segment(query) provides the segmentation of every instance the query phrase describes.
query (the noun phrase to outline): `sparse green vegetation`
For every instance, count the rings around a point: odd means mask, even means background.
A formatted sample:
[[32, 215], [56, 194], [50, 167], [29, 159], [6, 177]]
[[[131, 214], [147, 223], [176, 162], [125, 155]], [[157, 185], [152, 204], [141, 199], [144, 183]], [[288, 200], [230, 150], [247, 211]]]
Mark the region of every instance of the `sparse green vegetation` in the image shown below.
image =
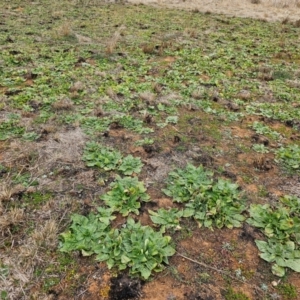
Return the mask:
[[282, 283], [284, 284], [280, 284], [277, 288], [279, 292], [285, 300], [291, 299], [297, 299], [298, 294], [297, 291], [296, 287], [294, 285], [287, 283]]
[[271, 137], [271, 138], [276, 140], [280, 139], [280, 134], [276, 131], [272, 130], [267, 126], [260, 122], [254, 122], [252, 125], [252, 127], [255, 131], [256, 133], [264, 135]]
[[[195, 11], [184, 11], [123, 3], [101, 3], [95, 0], [62, 1], [43, 1], [42, 5], [22, 0], [0, 1], [0, 231], [1, 238], [0, 299], [22, 299], [28, 295], [34, 299], [62, 298], [71, 299], [79, 297], [124, 299], [124, 294], [110, 295], [122, 286], [137, 289], [135, 296], [144, 299], [181, 298], [183, 289], [187, 298], [272, 299], [279, 296], [269, 286], [276, 276], [284, 276], [284, 283], [278, 283], [278, 293], [284, 298], [292, 300], [300, 286], [291, 286], [290, 273], [299, 272], [300, 210], [298, 173], [300, 168], [299, 131], [300, 127], [299, 60], [299, 23], [288, 20], [271, 23], [245, 18], [228, 17]], [[227, 283], [230, 278], [241, 282], [241, 289], [235, 290], [234, 282]], [[147, 294], [139, 281], [149, 279]], [[112, 281], [129, 274], [134, 279], [127, 277], [113, 286]], [[256, 256], [257, 247], [261, 258], [272, 264], [272, 269]], [[192, 259], [179, 258], [179, 252]], [[287, 190], [291, 195], [279, 198]], [[165, 278], [169, 285], [161, 288]], [[236, 241], [235, 247], [231, 247], [231, 240]]]
[[254, 144], [252, 148], [254, 148], [252, 149], [259, 153], [269, 153], [269, 151], [267, 147], [265, 145], [261, 144]]
[[281, 147], [276, 153], [277, 160], [282, 166], [284, 168], [290, 172], [297, 172], [300, 168], [300, 149], [299, 145], [295, 144], [291, 144], [286, 147]]
[[227, 300], [249, 300], [251, 299], [244, 294], [245, 293], [239, 292], [235, 292], [231, 287], [226, 291], [225, 298]]
[[18, 137], [25, 133], [25, 128], [21, 126], [18, 126], [18, 122], [13, 119], [11, 120], [5, 121], [0, 123], [0, 141], [6, 140], [12, 137]]
[[38, 192], [32, 192], [34, 193], [26, 194], [22, 197], [22, 206], [38, 207], [38, 206], [43, 204], [50, 200], [53, 195], [49, 192], [42, 193]]
[[144, 139], [136, 141], [135, 143], [137, 146], [146, 145], [150, 145], [154, 143], [154, 140], [150, 138], [144, 138]]
[[123, 158], [120, 152], [103, 146], [94, 142], [90, 142], [92, 143], [87, 143], [83, 157], [83, 160], [86, 161], [86, 165], [90, 167], [98, 167], [103, 169], [106, 171], [114, 170], [118, 170], [125, 175], [131, 175], [134, 173], [140, 173], [143, 165], [140, 158], [136, 158], [131, 155], [129, 155]]

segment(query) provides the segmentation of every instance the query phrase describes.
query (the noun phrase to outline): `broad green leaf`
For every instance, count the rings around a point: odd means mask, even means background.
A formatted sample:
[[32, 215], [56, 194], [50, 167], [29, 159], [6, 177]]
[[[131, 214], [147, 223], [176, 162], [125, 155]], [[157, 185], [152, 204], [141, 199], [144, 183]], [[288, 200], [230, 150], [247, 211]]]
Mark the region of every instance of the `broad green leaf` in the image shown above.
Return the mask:
[[95, 251], [85, 251], [84, 248], [81, 252], [83, 256], [90, 256], [95, 253], [93, 252]]
[[144, 279], [148, 279], [149, 278], [151, 274], [151, 270], [150, 270], [146, 267], [140, 267], [140, 271], [141, 275]]
[[124, 264], [126, 264], [130, 262], [131, 260], [131, 259], [127, 257], [127, 256], [123, 254], [122, 256], [121, 254], [121, 262]]
[[239, 214], [235, 214], [231, 217], [234, 219], [238, 221], [242, 222], [246, 219], [245, 218], [243, 215]]
[[259, 255], [260, 257], [268, 262], [272, 262], [275, 261], [276, 256], [275, 255], [268, 252], [263, 252], [265, 253], [260, 253]]
[[163, 254], [166, 256], [173, 256], [175, 253], [176, 252], [174, 248], [170, 246], [168, 246], [164, 248]]
[[266, 227], [264, 231], [265, 235], [268, 237], [273, 237], [274, 236], [274, 232], [272, 228], [268, 227]]
[[292, 241], [287, 241], [285, 245], [286, 246], [286, 250], [292, 252], [295, 250], [295, 243]]
[[73, 214], [71, 217], [71, 218], [73, 222], [73, 223], [82, 224], [86, 224], [88, 221], [88, 219], [84, 216], [77, 214]]
[[205, 227], [210, 228], [211, 228], [212, 224], [212, 220], [205, 220], [203, 224]]
[[106, 262], [108, 267], [108, 269], [112, 269], [115, 264], [115, 261], [113, 259], [109, 258]]
[[282, 267], [286, 267], [286, 260], [281, 257], [276, 257], [276, 263], [277, 265]]
[[287, 230], [291, 228], [293, 228], [294, 224], [293, 219], [291, 218], [287, 218], [285, 219], [280, 221], [279, 226], [280, 229], [283, 230]]
[[110, 256], [107, 254], [103, 253], [99, 253], [96, 257], [96, 260], [99, 261], [107, 261], [108, 260]]
[[272, 267], [272, 273], [277, 276], [279, 277], [283, 277], [285, 274], [285, 270], [284, 268], [277, 265], [278, 264], [273, 264]]
[[268, 248], [268, 243], [264, 241], [259, 240], [255, 240], [255, 242], [258, 248], [261, 252], [265, 252]]
[[300, 259], [290, 259], [286, 261], [285, 265], [296, 272], [300, 272]]
[[183, 217], [185, 217], [185, 218], [193, 216], [195, 214], [195, 210], [191, 208], [185, 208], [183, 211]]

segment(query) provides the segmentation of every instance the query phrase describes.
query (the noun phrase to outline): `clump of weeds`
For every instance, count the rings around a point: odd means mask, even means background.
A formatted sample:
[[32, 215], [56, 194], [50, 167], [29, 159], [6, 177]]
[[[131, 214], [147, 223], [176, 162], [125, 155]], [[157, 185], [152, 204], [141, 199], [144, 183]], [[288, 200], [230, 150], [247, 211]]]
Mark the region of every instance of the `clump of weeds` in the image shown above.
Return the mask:
[[[299, 272], [299, 190], [298, 186], [300, 122], [298, 27], [287, 19], [280, 24], [259, 21], [122, 3], [100, 3], [96, 1], [43, 1], [43, 6], [18, 0], [1, 7], [0, 41], [0, 296], [4, 299], [25, 299], [29, 294], [33, 299], [64, 298], [99, 298], [99, 291], [108, 296], [119, 297], [109, 289], [114, 286], [125, 297], [136, 286], [134, 296], [143, 299], [181, 298], [183, 291], [196, 298], [254, 299], [268, 294], [261, 288], [261, 279], [273, 281], [279, 276], [284, 276], [284, 283], [278, 285], [272, 297], [295, 299], [299, 286], [292, 281], [293, 272]], [[245, 294], [227, 283], [225, 276], [241, 283]], [[219, 251], [226, 255], [226, 259], [220, 258]], [[197, 294], [200, 285], [202, 294]]]

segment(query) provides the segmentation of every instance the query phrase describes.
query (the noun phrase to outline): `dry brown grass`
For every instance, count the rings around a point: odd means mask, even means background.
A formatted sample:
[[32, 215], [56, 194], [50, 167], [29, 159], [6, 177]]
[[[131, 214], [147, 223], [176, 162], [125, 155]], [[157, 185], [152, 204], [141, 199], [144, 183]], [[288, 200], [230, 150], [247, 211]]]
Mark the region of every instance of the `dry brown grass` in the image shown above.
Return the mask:
[[[42, 137], [38, 142], [34, 141], [28, 143], [18, 139], [7, 141], [7, 149], [0, 153], [5, 165], [14, 168], [8, 176], [7, 181], [0, 189], [0, 223], [1, 241], [6, 242], [0, 252], [0, 268], [2, 263], [9, 267], [10, 275], [3, 279], [0, 272], [0, 291], [4, 290], [8, 292], [10, 299], [51, 299], [42, 289], [46, 277], [59, 276], [64, 280], [67, 275], [59, 271], [54, 274], [37, 276], [37, 270], [41, 270], [46, 273], [48, 266], [60, 265], [57, 253], [58, 233], [65, 231], [70, 221], [70, 216], [72, 212], [80, 213], [89, 211], [85, 207], [89, 200], [95, 206], [99, 201], [99, 195], [104, 188], [98, 182], [98, 172], [86, 169], [82, 159], [82, 153], [86, 138], [81, 129], [74, 123], [75, 128], [68, 125], [63, 128], [57, 123], [59, 111], [75, 109], [73, 101], [68, 98], [62, 97], [52, 104], [52, 109], [58, 111], [56, 115], [45, 124], [23, 127], [34, 128]], [[147, 92], [134, 91], [134, 97], [138, 97], [141, 102], [153, 105], [160, 103], [168, 106], [182, 96], [175, 93], [160, 93], [168, 90], [167, 86], [154, 82]], [[181, 36], [175, 34], [164, 36], [160, 41], [161, 46], [158, 51], [156, 40], [150, 42], [141, 47], [144, 53], [163, 53], [164, 48], [176, 47], [176, 39], [193, 38], [200, 37], [201, 33], [200, 29], [187, 28]], [[152, 180], [163, 182], [171, 169], [171, 165], [166, 164], [166, 158], [158, 153], [156, 157], [149, 157], [149, 165], [153, 170], [153, 178], [149, 178], [148, 182], [151, 187]], [[90, 38], [75, 33], [77, 20], [72, 24], [66, 22], [56, 29], [57, 37], [71, 37], [76, 44], [72, 44], [71, 49], [80, 49], [78, 44], [91, 42]], [[93, 115], [100, 117], [109, 114], [101, 109], [101, 104], [107, 101], [108, 96], [120, 102], [123, 98], [112, 89], [107, 89], [107, 95], [93, 104], [95, 108]], [[122, 34], [126, 27], [121, 27], [115, 31], [107, 42], [106, 54], [113, 54], [122, 42]], [[52, 195], [50, 200], [34, 206], [25, 202], [23, 194], [28, 195], [34, 192], [48, 192]], [[92, 83], [85, 81], [81, 82], [71, 76], [75, 83], [70, 88], [68, 97], [77, 97], [84, 90], [88, 91]], [[38, 184], [29, 188], [13, 183], [13, 175], [17, 174], [18, 180], [22, 175], [29, 173]], [[112, 70], [100, 71], [95, 69], [94, 74], [100, 77], [104, 79], [111, 76], [115, 78], [121, 77], [123, 72], [121, 65]], [[196, 150], [185, 156], [175, 150], [170, 159], [182, 166], [195, 154]], [[0, 100], [0, 109], [9, 111], [9, 101], [3, 96]], [[63, 22], [64, 15], [58, 10], [52, 13], [52, 18]], [[195, 99], [202, 99], [204, 91], [198, 88], [192, 95]], [[264, 67], [259, 70], [263, 77], [267, 76], [273, 71]], [[144, 114], [144, 122], [152, 124], [151, 115]], [[161, 75], [164, 69], [152, 68], [154, 74]], [[134, 140], [135, 135], [130, 136], [126, 133], [123, 140]], [[240, 99], [246, 100], [252, 95], [241, 94]], [[299, 83], [291, 80], [288, 85], [298, 87]], [[180, 143], [180, 137], [174, 136], [174, 143]], [[188, 103], [187, 109], [192, 110], [198, 109]], [[82, 31], [89, 35], [88, 28], [82, 27]], [[80, 270], [77, 275], [81, 277], [84, 271]], [[20, 230], [13, 232], [14, 226]], [[83, 190], [79, 197], [78, 189]], [[38, 113], [39, 108], [31, 117]], [[164, 61], [162, 56], [158, 61]], [[189, 130], [188, 135], [194, 133]], [[53, 295], [53, 299], [60, 296]], [[102, 82], [101, 78], [96, 85]], [[135, 66], [139, 66], [138, 60]]]
[[107, 41], [106, 46], [105, 52], [110, 55], [114, 52], [120, 39], [126, 28], [124, 25], [121, 25], [113, 34], [111, 38]]
[[51, 18], [57, 19], [61, 19], [65, 14], [65, 12], [60, 10], [58, 11], [53, 11], [51, 15], [53, 17]]
[[24, 269], [23, 261], [19, 259], [12, 250], [10, 257], [0, 255], [0, 259], [3, 265], [9, 267], [10, 272], [9, 276], [1, 276], [0, 285], [0, 291], [7, 291], [10, 298], [8, 299], [25, 299], [26, 295], [24, 291], [24, 286], [29, 282], [33, 272], [33, 268], [30, 268], [30, 270]]
[[51, 38], [54, 40], [68, 40], [73, 39], [77, 40], [76, 36], [72, 28], [72, 26], [70, 22], [66, 20], [59, 26], [53, 29], [51, 33]]
[[298, 21], [297, 19], [294, 23], [295, 27], [300, 27], [300, 18]]
[[72, 36], [73, 32], [71, 27], [69, 23], [67, 22], [65, 23], [63, 23], [57, 30], [57, 34], [60, 36], [65, 37]]
[[160, 94], [162, 92], [163, 88], [161, 84], [157, 83], [153, 83], [152, 86], [153, 90], [158, 94]]
[[154, 93], [148, 92], [147, 91], [145, 92], [140, 93], [139, 97], [148, 104], [150, 104], [150, 105], [154, 103], [156, 98], [156, 95]]
[[[49, 256], [49, 250], [57, 251], [58, 233], [62, 231], [61, 224], [68, 220], [70, 212], [76, 209], [77, 205], [74, 199], [59, 196], [59, 199], [52, 199], [43, 206], [32, 211], [27, 216], [22, 208], [13, 208], [0, 218], [1, 225], [6, 225], [6, 230], [5, 235], [2, 234], [1, 241], [6, 235], [5, 244], [9, 251], [0, 252], [0, 260], [2, 265], [8, 268], [10, 274], [0, 277], [0, 291], [5, 290], [8, 294], [10, 299], [28, 299], [28, 284], [32, 285], [39, 284], [36, 280], [40, 281], [34, 273], [37, 268], [43, 268], [51, 263]], [[10, 234], [8, 226], [22, 224], [26, 222], [27, 225], [31, 223], [32, 228], [31, 233], [22, 230], [22, 241], [15, 240], [14, 236]], [[30, 290], [31, 299], [48, 299], [48, 296], [39, 291], [35, 298]]]
[[141, 47], [142, 51], [146, 54], [154, 54], [156, 49], [155, 50], [155, 45], [152, 43], [144, 43], [146, 44], [142, 44]]
[[94, 43], [92, 39], [90, 37], [82, 35], [75, 33], [75, 36], [80, 44], [89, 44]]
[[286, 80], [286, 82], [291, 88], [295, 88], [300, 89], [300, 80]]
[[189, 37], [192, 38], [196, 38], [198, 37], [198, 33], [197, 29], [193, 28], [187, 28], [184, 30], [184, 34]]
[[205, 90], [201, 88], [197, 88], [199, 89], [194, 90], [191, 95], [194, 99], [203, 99], [205, 95]]
[[74, 83], [70, 88], [70, 92], [79, 92], [84, 90], [84, 84], [80, 81], [78, 81]]
[[117, 95], [113, 89], [109, 87], [108, 89], [107, 87], [106, 94], [110, 99], [117, 101], [118, 100], [118, 96]]
[[[202, 12], [206, 14], [219, 13], [231, 16], [233, 15], [237, 17], [246, 17], [273, 22], [274, 21], [279, 21], [288, 15], [293, 21], [299, 19], [299, 10], [296, 9], [300, 7], [300, 0], [215, 0], [207, 1], [209, 0], [186, 1], [162, 0], [159, 5], [163, 7], [179, 8], [181, 9], [190, 10], [196, 13]], [[132, 3], [137, 3], [150, 4], [151, 0], [144, 0], [140, 1], [136, 0], [128, 0]]]
[[8, 185], [3, 185], [0, 191], [0, 202], [2, 205], [2, 202], [7, 201], [11, 198], [12, 194], [12, 190], [10, 186]]
[[60, 99], [52, 104], [52, 107], [56, 110], [71, 110], [73, 107], [73, 102], [67, 97], [62, 97], [64, 98]]
[[273, 79], [273, 75], [274, 73], [272, 69], [268, 66], [263, 66], [263, 65], [259, 67], [258, 70], [257, 78], [261, 80], [268, 81], [272, 80]]
[[54, 249], [57, 245], [58, 237], [58, 226], [56, 220], [51, 219], [46, 221], [43, 225], [41, 223], [38, 228], [35, 229], [31, 236], [33, 243], [38, 246], [50, 249]]
[[[271, 5], [279, 8], [294, 7], [299, 7], [300, 5], [300, 0], [257, 0], [260, 1], [262, 3], [268, 4], [272, 4]], [[251, 4], [252, 3], [253, 3], [252, 1], [257, 1], [255, 0], [251, 0]]]
[[10, 211], [4, 212], [2, 216], [0, 218], [0, 232], [2, 232], [6, 230], [10, 225], [16, 225], [21, 223], [24, 222], [24, 209], [20, 208], [12, 208]]

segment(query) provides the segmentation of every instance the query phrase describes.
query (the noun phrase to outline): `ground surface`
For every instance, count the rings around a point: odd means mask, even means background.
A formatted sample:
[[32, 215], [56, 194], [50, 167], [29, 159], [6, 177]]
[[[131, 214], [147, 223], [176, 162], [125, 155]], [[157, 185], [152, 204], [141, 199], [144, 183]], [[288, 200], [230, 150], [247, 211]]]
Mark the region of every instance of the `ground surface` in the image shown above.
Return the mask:
[[245, 17], [271, 21], [281, 21], [287, 18], [295, 21], [300, 19], [300, 4], [299, 0], [291, 0], [287, 1], [279, 0], [262, 0], [258, 1], [244, 0], [184, 0], [186, 1], [178, 0], [129, 0], [130, 3], [141, 3], [153, 5], [159, 7], [163, 7], [176, 8], [190, 10], [197, 10], [204, 13], [207, 12], [223, 14], [230, 16]]
[[[282, 21], [285, 12], [276, 14], [280, 22], [270, 23], [260, 20], [202, 13], [195, 9], [191, 12], [140, 5], [110, 4], [61, 1], [25, 2], [15, 0], [13, 4], [0, 0], [0, 290], [2, 299], [204, 299], [299, 299], [300, 284], [299, 273], [285, 267], [286, 274], [280, 278], [271, 273], [271, 264], [260, 258], [255, 240], [268, 240], [265, 229], [268, 225], [282, 234], [283, 230], [276, 227], [281, 219], [289, 233], [279, 241], [284, 246], [289, 237], [300, 248], [296, 234], [299, 228], [300, 188], [300, 74], [299, 27], [296, 6], [290, 7], [295, 13]], [[221, 203], [242, 207], [239, 215], [244, 220], [233, 229], [224, 226], [209, 228], [195, 216], [201, 206], [189, 217], [178, 218], [178, 224], [163, 234], [171, 237], [171, 245], [176, 251], [163, 266], [163, 271], [152, 274], [149, 280], [129, 276], [130, 266], [124, 271], [118, 271], [118, 264], [109, 271], [106, 262], [95, 261], [95, 255], [83, 256], [81, 250], [60, 252], [66, 240], [61, 234], [69, 230], [72, 216], [96, 214], [98, 206], [108, 210], [111, 203], [103, 198], [124, 173], [119, 166], [129, 154], [143, 163], [141, 170], [137, 168], [128, 176], [138, 179], [146, 189], [149, 203], [138, 197], [138, 214], [130, 211], [129, 216], [143, 225], [159, 230], [150, 217], [149, 210], [176, 208], [182, 210], [200, 196], [204, 183], [193, 190], [193, 183], [199, 179], [199, 174], [178, 189], [178, 198], [185, 191], [189, 199], [178, 203], [165, 189], [176, 186], [168, 175], [175, 170], [185, 170], [187, 163], [214, 173], [202, 202], [209, 198], [221, 201], [205, 213], [205, 220], [218, 220]], [[268, 204], [277, 214], [260, 228], [249, 225], [250, 207], [254, 204]], [[112, 213], [115, 218], [109, 223], [113, 231], [126, 229], [127, 216], [117, 212], [127, 205], [126, 201]], [[111, 169], [106, 168], [114, 159], [100, 160], [101, 148], [119, 157]], [[288, 204], [282, 210], [284, 195], [293, 196], [296, 202], [294, 212]], [[251, 7], [262, 9], [263, 5], [247, 3]], [[124, 188], [125, 199], [133, 190]], [[92, 238], [83, 248], [89, 248]], [[212, 12], [215, 2], [207, 10]], [[219, 8], [226, 2], [218, 1]]]

